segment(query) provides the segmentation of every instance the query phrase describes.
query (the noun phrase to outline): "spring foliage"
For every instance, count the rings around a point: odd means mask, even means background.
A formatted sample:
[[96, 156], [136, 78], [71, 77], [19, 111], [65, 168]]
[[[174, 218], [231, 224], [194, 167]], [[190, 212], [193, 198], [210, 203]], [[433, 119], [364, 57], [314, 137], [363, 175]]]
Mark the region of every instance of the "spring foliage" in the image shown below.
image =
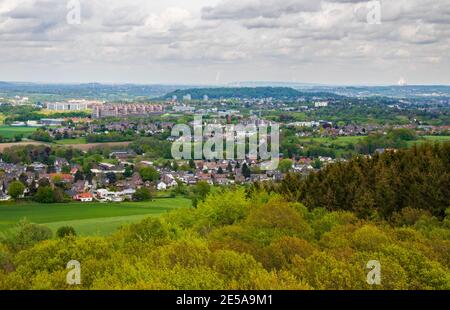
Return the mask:
[[[240, 188], [206, 191], [196, 202], [197, 208], [175, 210], [159, 218], [151, 217], [137, 224], [125, 226], [109, 237], [77, 237], [68, 233], [55, 238], [43, 227], [23, 222], [14, 236], [9, 236], [0, 243], [0, 289], [178, 289], [182, 290], [213, 289], [234, 289], [247, 290], [270, 289], [400, 289], [407, 290], [450, 289], [450, 238], [449, 173], [450, 145], [427, 145], [396, 153], [390, 152], [370, 158], [358, 158], [326, 168], [321, 172], [304, 179], [290, 174], [282, 183], [262, 186], [257, 184], [247, 190]], [[74, 287], [66, 284], [66, 263], [74, 259], [81, 263], [81, 285]], [[367, 263], [374, 260], [381, 264], [381, 285], [367, 284]]]
[[[379, 220], [362, 220], [350, 211], [328, 211], [321, 207], [310, 211], [300, 203], [288, 201], [280, 195], [262, 191], [250, 193], [240, 189], [213, 192], [195, 209], [181, 209], [159, 218], [148, 218], [140, 223], [124, 227], [110, 237], [77, 237], [71, 236], [47, 240], [36, 243], [21, 242], [19, 249], [11, 243], [3, 243], [0, 249], [0, 289], [251, 289], [450, 289], [450, 209], [442, 221], [427, 213], [409, 209], [396, 215], [396, 225]], [[71, 260], [78, 260], [81, 264], [82, 285], [75, 287], [67, 286], [65, 279], [67, 272], [65, 265]], [[381, 264], [382, 280], [381, 285], [369, 285], [366, 281], [368, 270], [366, 265], [369, 260], [378, 260]], [[22, 231], [21, 240], [27, 238]]]

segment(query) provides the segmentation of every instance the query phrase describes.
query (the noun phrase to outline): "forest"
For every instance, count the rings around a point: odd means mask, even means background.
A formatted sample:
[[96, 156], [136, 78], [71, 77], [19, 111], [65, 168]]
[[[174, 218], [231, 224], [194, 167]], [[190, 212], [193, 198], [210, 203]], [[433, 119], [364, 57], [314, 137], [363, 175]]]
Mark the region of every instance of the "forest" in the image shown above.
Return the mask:
[[[394, 289], [411, 290], [450, 289], [450, 230], [449, 185], [449, 144], [433, 145], [428, 144], [407, 150], [379, 155], [370, 158], [358, 157], [348, 162], [331, 166], [304, 179], [291, 175], [279, 184], [223, 188], [213, 191], [198, 201], [197, 207], [176, 210], [159, 217], [151, 217], [137, 224], [123, 226], [110, 237], [77, 237], [75, 232], [67, 228], [54, 235], [45, 227], [22, 221], [14, 232], [3, 235], [0, 247], [0, 289], [271, 289], [316, 290], [339, 289]], [[66, 283], [66, 263], [75, 259], [81, 263], [81, 285], [71, 286]], [[367, 262], [377, 260], [381, 266], [381, 284], [375, 285], [367, 284]]]
[[368, 218], [373, 217], [389, 218], [406, 208], [423, 211], [442, 219], [445, 215], [445, 210], [449, 207], [450, 187], [450, 143], [416, 145], [409, 149], [388, 151], [383, 154], [376, 154], [372, 157], [358, 156], [347, 162], [341, 162], [326, 167], [320, 171], [310, 175], [304, 180], [298, 175], [290, 174], [279, 184], [265, 186], [280, 193], [289, 200], [302, 202], [310, 208], [322, 207], [331, 211], [346, 210], [354, 212], [359, 216]]
[[181, 100], [185, 96], [189, 94], [193, 100], [203, 100], [204, 96], [207, 95], [209, 99], [228, 99], [232, 98], [251, 99], [263, 98], [284, 99], [296, 99], [300, 97], [307, 98], [321, 98], [325, 99], [330, 98], [342, 98], [342, 96], [336, 94], [324, 92], [301, 92], [289, 87], [236, 87], [238, 88], [229, 87], [227, 88], [197, 88], [177, 90], [169, 93], [164, 96], [163, 99], [170, 99], [174, 96]]

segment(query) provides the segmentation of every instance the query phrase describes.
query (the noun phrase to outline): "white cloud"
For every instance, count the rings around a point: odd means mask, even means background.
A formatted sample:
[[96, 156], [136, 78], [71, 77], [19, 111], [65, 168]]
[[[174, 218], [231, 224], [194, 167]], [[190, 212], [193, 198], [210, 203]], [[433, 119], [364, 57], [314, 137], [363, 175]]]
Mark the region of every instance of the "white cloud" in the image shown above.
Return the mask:
[[[367, 23], [368, 6], [365, 0], [328, 0], [320, 1], [298, 0], [172, 0], [161, 2], [138, 0], [124, 1], [81, 0], [82, 16], [81, 25], [68, 25], [66, 21], [67, 2], [62, 0], [0, 0], [0, 80], [37, 80], [66, 81], [163, 82], [214, 82], [218, 71], [222, 72], [222, 80], [291, 80], [293, 75], [297, 81], [332, 83], [381, 83], [396, 82], [399, 71], [408, 74], [409, 83], [450, 83], [449, 69], [450, 31], [450, 9], [446, 0], [382, 0], [381, 25], [371, 25]], [[135, 73], [123, 76], [124, 70]]]

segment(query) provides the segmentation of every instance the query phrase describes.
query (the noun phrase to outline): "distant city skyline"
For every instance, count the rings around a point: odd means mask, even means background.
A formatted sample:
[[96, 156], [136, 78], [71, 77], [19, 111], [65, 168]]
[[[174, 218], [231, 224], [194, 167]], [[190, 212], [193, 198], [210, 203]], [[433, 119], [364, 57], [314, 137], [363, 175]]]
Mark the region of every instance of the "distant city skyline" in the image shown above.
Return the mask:
[[0, 81], [54, 83], [87, 83], [94, 82], [110, 84], [226, 85], [230, 83], [251, 81], [337, 85], [450, 85], [450, 7], [447, 0], [399, 0], [395, 1], [335, 0], [173, 0], [159, 1], [129, 0], [125, 5], [123, 1], [79, 0], [0, 0]]

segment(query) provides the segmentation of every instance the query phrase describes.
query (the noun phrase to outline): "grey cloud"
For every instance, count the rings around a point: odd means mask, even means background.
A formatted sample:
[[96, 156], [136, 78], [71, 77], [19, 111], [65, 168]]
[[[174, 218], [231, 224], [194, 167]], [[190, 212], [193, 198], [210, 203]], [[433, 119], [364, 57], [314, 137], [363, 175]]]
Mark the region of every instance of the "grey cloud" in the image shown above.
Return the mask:
[[[374, 78], [385, 79], [388, 75], [402, 72], [416, 74], [417, 79], [434, 79], [436, 70], [449, 71], [450, 29], [448, 0], [382, 0], [382, 25], [368, 25], [367, 20], [368, 9], [365, 1], [349, 0], [300, 1], [288, 0], [223, 0], [204, 8], [199, 7], [194, 11], [185, 9], [183, 5], [187, 0], [179, 0], [178, 6], [155, 10], [140, 4], [148, 1], [132, 0], [125, 7], [122, 0], [98, 0], [82, 1], [82, 25], [67, 25], [66, 20], [66, 1], [56, 0], [26, 0], [25, 6], [9, 1], [0, 0], [0, 60], [3, 68], [18, 66], [24, 72], [38, 66], [52, 68], [56, 66], [78, 71], [77, 76], [82, 76], [82, 66], [121, 71], [125, 67], [132, 71], [143, 72], [137, 79], [144, 81], [149, 76], [166, 80], [178, 78], [182, 71], [185, 77], [202, 79], [216, 74], [191, 76], [187, 72], [196, 66], [203, 72], [219, 69], [223, 71], [257, 79], [271, 79], [270, 72], [276, 76], [291, 75], [292, 68], [313, 68], [305, 78], [315, 81], [339, 80], [345, 70], [347, 80], [363, 79], [362, 72], [369, 70]], [[0, 70], [0, 80], [7, 80], [16, 74], [14, 70]], [[166, 67], [176, 68], [169, 72]], [[442, 74], [441, 79], [450, 79]], [[116, 79], [122, 78], [119, 72]]]
[[219, 5], [212, 7], [206, 7], [202, 9], [202, 17], [205, 19], [243, 19], [259, 17], [276, 18], [285, 15], [295, 14], [301, 12], [311, 12], [320, 10], [321, 5], [320, 1], [298, 0], [253, 0], [249, 1], [231, 0], [223, 0]]

